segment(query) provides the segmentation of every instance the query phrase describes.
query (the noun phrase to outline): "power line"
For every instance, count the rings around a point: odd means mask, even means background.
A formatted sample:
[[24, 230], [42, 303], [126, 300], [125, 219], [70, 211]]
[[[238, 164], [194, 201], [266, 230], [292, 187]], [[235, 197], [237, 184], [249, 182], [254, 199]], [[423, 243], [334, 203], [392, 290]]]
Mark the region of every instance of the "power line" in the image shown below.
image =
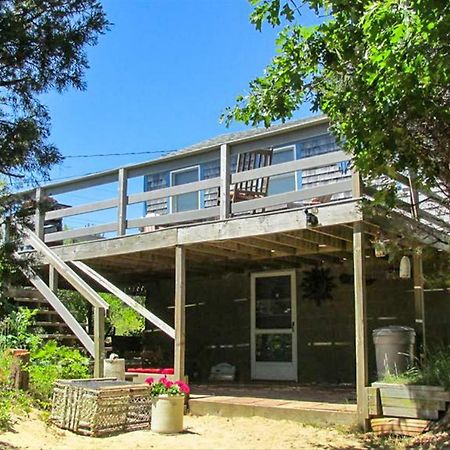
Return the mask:
[[148, 151], [136, 152], [114, 153], [89, 154], [75, 155], [71, 155], [63, 156], [63, 159], [88, 158], [95, 157], [123, 156], [137, 155], [154, 154], [159, 154], [161, 155], [171, 153], [177, 151], [175, 150], [163, 150], [161, 151]]

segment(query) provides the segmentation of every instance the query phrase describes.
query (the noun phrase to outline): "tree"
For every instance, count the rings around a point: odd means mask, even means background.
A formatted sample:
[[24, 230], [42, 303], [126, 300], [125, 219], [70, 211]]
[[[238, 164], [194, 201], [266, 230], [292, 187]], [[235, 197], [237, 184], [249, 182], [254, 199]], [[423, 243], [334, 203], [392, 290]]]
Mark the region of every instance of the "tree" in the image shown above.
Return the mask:
[[100, 3], [96, 0], [0, 0], [0, 173], [11, 179], [30, 177], [34, 179], [46, 176], [51, 165], [60, 161], [61, 156], [55, 146], [48, 142], [50, 126], [50, 118], [47, 110], [40, 100], [40, 95], [52, 89], [61, 92], [69, 87], [84, 89], [83, 74], [88, 67], [85, 46], [96, 44], [98, 36], [107, 29], [108, 23]]
[[[311, 101], [314, 111], [321, 110], [330, 118], [331, 128], [344, 149], [352, 154], [355, 167], [368, 178], [374, 178], [384, 173], [409, 170], [415, 173], [417, 183], [432, 189], [439, 189], [450, 202], [450, 5], [447, 0], [356, 0], [348, 3], [338, 0], [304, 0], [297, 5], [293, 0], [249, 0], [254, 6], [250, 21], [260, 30], [265, 21], [274, 27], [284, 25], [277, 39], [277, 53], [263, 75], [250, 82], [250, 95], [238, 97], [236, 106], [226, 110], [223, 116], [226, 122], [238, 120], [255, 125], [262, 122], [267, 126], [273, 121], [289, 119], [300, 104]], [[302, 26], [301, 21], [303, 8], [310, 8], [322, 15], [318, 25], [310, 27]]]
[[[42, 94], [54, 89], [61, 92], [70, 87], [85, 89], [83, 78], [88, 65], [85, 47], [97, 44], [98, 36], [106, 31], [109, 24], [99, 1], [93, 0], [0, 0], [0, 225], [4, 235], [5, 218], [12, 215], [17, 220], [24, 220], [30, 213], [31, 205], [29, 201], [22, 203], [10, 195], [12, 181], [37, 181], [46, 177], [51, 166], [61, 160], [61, 155], [55, 146], [49, 142], [50, 128], [50, 116], [40, 98]], [[11, 227], [10, 231], [12, 238], [9, 243], [0, 242], [0, 282], [16, 270], [19, 263], [12, 256], [16, 248], [17, 230]]]

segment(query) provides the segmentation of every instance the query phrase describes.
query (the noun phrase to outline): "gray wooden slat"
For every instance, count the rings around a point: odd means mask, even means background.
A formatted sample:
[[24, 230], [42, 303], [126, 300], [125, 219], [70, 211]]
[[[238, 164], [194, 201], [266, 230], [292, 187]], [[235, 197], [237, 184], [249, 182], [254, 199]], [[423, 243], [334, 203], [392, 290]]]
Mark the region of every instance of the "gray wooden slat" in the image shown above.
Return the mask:
[[217, 218], [220, 213], [220, 207], [211, 207], [213, 208], [208, 208], [197, 210], [188, 211], [170, 214], [152, 217], [147, 217], [128, 220], [128, 228], [136, 228], [153, 225], [157, 226], [164, 225], [170, 225], [202, 219], [206, 219]]
[[320, 155], [301, 159], [273, 165], [256, 169], [239, 172], [232, 174], [232, 178], [231, 180], [232, 184], [254, 179], [283, 174], [295, 171], [321, 167], [334, 164], [343, 161], [349, 160], [349, 155], [341, 151]]
[[49, 243], [57, 241], [62, 241], [66, 239], [78, 238], [79, 237], [96, 235], [101, 233], [110, 232], [116, 231], [117, 227], [117, 223], [110, 223], [106, 224], [69, 230], [57, 232], [52, 233], [45, 235], [45, 242]]
[[84, 176], [76, 179], [49, 184], [44, 186], [46, 194], [51, 195], [56, 195], [99, 186], [111, 183], [116, 182], [118, 178], [118, 169]]
[[326, 195], [330, 195], [350, 191], [352, 187], [351, 179], [311, 188], [280, 194], [270, 196], [263, 198], [239, 202], [232, 205], [232, 213], [236, 213], [268, 207], [305, 200]]
[[191, 192], [199, 191], [216, 187], [219, 187], [221, 181], [220, 177], [217, 177], [199, 181], [156, 190], [133, 194], [128, 197], [128, 203], [129, 205], [146, 201], [153, 200]]
[[439, 411], [435, 410], [425, 409], [407, 408], [397, 407], [388, 407], [382, 406], [383, 415], [390, 416], [401, 417], [414, 418], [431, 419], [435, 420], [439, 418]]
[[48, 211], [45, 215], [45, 220], [57, 219], [86, 213], [95, 211], [99, 211], [117, 207], [119, 199], [115, 198], [111, 199], [70, 207], [66, 208], [52, 211]]

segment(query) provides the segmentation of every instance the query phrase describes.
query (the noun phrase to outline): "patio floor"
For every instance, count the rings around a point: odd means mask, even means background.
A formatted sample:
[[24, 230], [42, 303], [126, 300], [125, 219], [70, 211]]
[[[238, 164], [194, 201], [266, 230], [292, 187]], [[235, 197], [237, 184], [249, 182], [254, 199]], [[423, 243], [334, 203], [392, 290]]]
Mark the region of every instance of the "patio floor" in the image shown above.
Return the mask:
[[309, 386], [270, 384], [265, 383], [240, 385], [232, 384], [218, 384], [196, 385], [192, 386], [192, 392], [189, 402], [190, 412], [195, 415], [216, 415], [228, 417], [246, 417], [257, 416], [282, 420], [291, 420], [304, 423], [327, 425], [335, 424], [352, 425], [356, 424], [356, 415], [355, 392], [353, 388], [338, 386]]

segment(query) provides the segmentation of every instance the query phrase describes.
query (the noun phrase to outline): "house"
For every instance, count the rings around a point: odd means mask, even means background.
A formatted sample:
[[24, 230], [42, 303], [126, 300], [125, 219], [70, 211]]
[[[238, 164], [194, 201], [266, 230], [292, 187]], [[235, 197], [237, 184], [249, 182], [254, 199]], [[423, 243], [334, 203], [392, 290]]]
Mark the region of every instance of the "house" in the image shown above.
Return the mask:
[[[102, 318], [107, 307], [79, 274], [81, 272], [143, 314], [148, 321], [148, 347], [158, 346], [163, 363], [173, 358], [176, 376], [206, 379], [212, 366], [224, 362], [235, 365], [239, 381], [264, 380], [305, 383], [356, 383], [360, 423], [367, 418], [366, 388], [375, 371], [374, 352], [370, 334], [374, 328], [391, 324], [412, 325], [423, 345], [430, 329], [439, 329], [450, 339], [443, 315], [434, 311], [436, 304], [450, 312], [444, 293], [433, 293], [437, 301], [425, 304], [421, 248], [428, 243], [439, 251], [448, 251], [449, 219], [438, 212], [444, 201], [435, 193], [418, 191], [407, 176], [398, 173], [397, 181], [407, 194], [396, 209], [369, 215], [361, 206], [361, 199], [374, 193], [375, 186], [364, 187], [358, 174], [352, 170], [348, 155], [341, 151], [328, 129], [328, 119], [322, 115], [281, 125], [220, 136], [155, 160], [39, 187], [34, 194], [38, 201], [43, 195], [57, 197], [104, 186], [114, 187], [116, 196], [52, 211], [36, 210], [35, 233], [27, 232], [30, 243], [44, 258], [41, 265], [50, 267], [49, 283], [37, 273], [32, 283], [68, 321], [69, 326], [96, 358], [97, 375], [102, 372], [103, 342]], [[94, 342], [78, 328], [54, 294], [58, 271], [95, 306], [97, 324]], [[389, 241], [413, 260], [413, 279], [400, 279], [391, 261], [374, 256], [373, 243]], [[43, 234], [43, 220], [59, 219], [109, 211], [106, 223]], [[147, 286], [147, 308], [136, 306], [123, 290], [136, 282]], [[134, 180], [144, 180], [144, 188], [134, 193], [129, 187]], [[82, 241], [83, 237], [106, 233], [103, 239]], [[65, 242], [73, 238], [78, 242], [47, 248], [53, 242]], [[140, 208], [139, 216], [130, 216], [131, 206]], [[270, 161], [260, 162], [261, 154], [270, 155]], [[247, 193], [238, 198], [236, 192]]]

